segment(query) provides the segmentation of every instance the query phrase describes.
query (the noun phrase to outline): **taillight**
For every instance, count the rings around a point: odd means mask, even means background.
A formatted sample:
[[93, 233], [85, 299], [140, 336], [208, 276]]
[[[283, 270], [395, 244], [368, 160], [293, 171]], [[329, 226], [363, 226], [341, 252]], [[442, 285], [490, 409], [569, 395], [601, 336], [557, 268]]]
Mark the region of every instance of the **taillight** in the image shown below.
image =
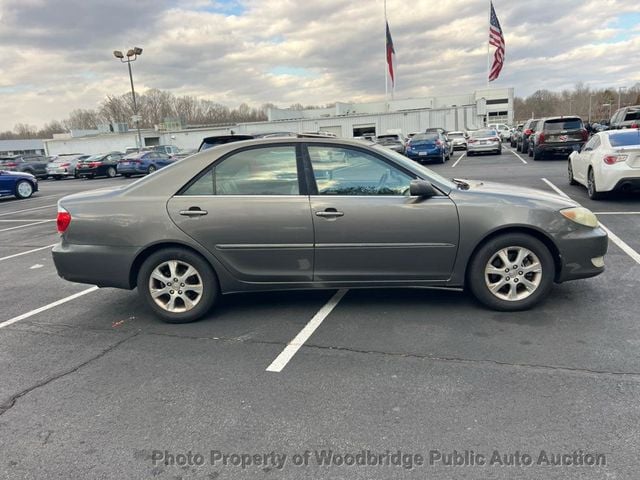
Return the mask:
[[496, 137], [492, 137], [490, 140], [494, 142], [500, 142], [500, 138]]
[[65, 209], [61, 206], [58, 206], [57, 220], [57, 229], [60, 234], [64, 233], [70, 225], [72, 218], [70, 213]]
[[442, 143], [439, 139], [435, 141], [435, 144], [438, 146], [442, 145]]
[[476, 143], [477, 141], [477, 139], [471, 138], [467, 140], [467, 143]]
[[589, 139], [589, 133], [586, 129], [582, 129], [582, 132], [581, 130], [583, 140], [586, 141]]
[[531, 129], [526, 129], [524, 132], [524, 134], [528, 136], [529, 135], [533, 132], [532, 131]]
[[541, 144], [545, 142], [545, 137], [544, 133], [541, 132], [538, 137], [538, 143]]
[[628, 155], [608, 155], [603, 158], [604, 163], [608, 165], [612, 165], [616, 163], [626, 161], [628, 157]]
[[9, 167], [17, 167], [17, 163], [5, 163], [4, 166]]
[[640, 128], [639, 125], [640, 124], [634, 123], [631, 126], [631, 128], [636, 129]]
[[65, 164], [61, 164], [60, 167], [69, 167], [70, 165], [70, 163], [63, 163]]

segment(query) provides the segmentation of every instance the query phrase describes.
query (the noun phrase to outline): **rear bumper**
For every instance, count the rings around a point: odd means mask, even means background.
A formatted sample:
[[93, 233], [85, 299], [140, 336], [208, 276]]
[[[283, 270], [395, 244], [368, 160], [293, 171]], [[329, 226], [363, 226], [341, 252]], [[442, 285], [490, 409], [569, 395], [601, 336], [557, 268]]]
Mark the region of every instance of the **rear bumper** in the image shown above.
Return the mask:
[[635, 178], [624, 178], [619, 180], [615, 186], [613, 190], [616, 191], [631, 191], [636, 192], [640, 191], [640, 176]]
[[557, 245], [559, 249], [561, 262], [561, 268], [557, 275], [556, 281], [560, 283], [571, 280], [593, 277], [602, 273], [605, 269], [604, 265], [600, 265], [598, 260], [605, 256], [608, 248], [608, 237], [606, 232], [602, 228], [598, 227], [594, 229], [581, 228], [566, 235], [557, 241]]
[[435, 160], [441, 160], [443, 155], [443, 151], [439, 150], [440, 151], [428, 151], [425, 155], [421, 155], [417, 152], [406, 152], [406, 156], [411, 159], [420, 162], [420, 161]]
[[492, 152], [501, 150], [502, 147], [500, 142], [496, 142], [489, 144], [485, 145], [469, 144], [467, 146], [467, 152]]
[[638, 190], [640, 182], [640, 168], [634, 168], [627, 165], [626, 162], [620, 162], [613, 165], [609, 165], [604, 168], [598, 169], [594, 169], [596, 183], [598, 191], [603, 191]]
[[135, 247], [84, 245], [70, 244], [62, 241], [53, 248], [52, 255], [57, 272], [60, 277], [71, 282], [91, 284], [103, 287], [111, 287], [127, 289], [132, 289], [134, 285], [130, 283], [130, 271], [139, 249]]
[[117, 169], [117, 173], [122, 174], [140, 174], [147, 173], [147, 168], [149, 167], [144, 167], [139, 165], [133, 166], [132, 165], [122, 166], [118, 165]]
[[560, 144], [548, 144], [536, 145], [533, 150], [537, 153], [548, 154], [555, 154], [570, 155], [574, 151], [579, 151], [585, 143], [583, 142], [564, 142]]

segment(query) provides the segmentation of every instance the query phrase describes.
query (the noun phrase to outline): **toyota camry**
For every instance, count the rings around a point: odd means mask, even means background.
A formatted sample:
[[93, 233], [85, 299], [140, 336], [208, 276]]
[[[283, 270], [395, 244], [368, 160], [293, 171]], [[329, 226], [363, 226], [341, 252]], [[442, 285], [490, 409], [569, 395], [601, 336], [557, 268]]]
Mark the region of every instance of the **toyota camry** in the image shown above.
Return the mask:
[[466, 288], [484, 305], [500, 311], [526, 310], [543, 299], [555, 283], [599, 275], [603, 270], [608, 237], [593, 213], [568, 199], [543, 191], [475, 180], [447, 179], [391, 150], [354, 141], [319, 138], [273, 138], [225, 144], [196, 154], [128, 185], [67, 196], [59, 201], [57, 224], [62, 238], [52, 251], [58, 274], [69, 281], [126, 289], [137, 288], [144, 302], [163, 320], [180, 324], [202, 318], [224, 294], [264, 290], [409, 287]]

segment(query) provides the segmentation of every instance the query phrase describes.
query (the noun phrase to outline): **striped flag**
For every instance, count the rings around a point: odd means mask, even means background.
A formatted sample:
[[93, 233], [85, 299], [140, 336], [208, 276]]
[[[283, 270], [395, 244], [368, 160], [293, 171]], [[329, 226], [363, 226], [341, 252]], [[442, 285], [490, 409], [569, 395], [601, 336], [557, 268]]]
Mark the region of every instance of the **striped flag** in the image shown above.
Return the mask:
[[490, 2], [490, 17], [489, 40], [489, 45], [496, 47], [493, 62], [489, 72], [489, 82], [496, 80], [499, 76], [504, 64], [505, 52], [505, 42], [502, 30], [492, 2]]
[[388, 68], [393, 88], [395, 85], [395, 74], [394, 70], [395, 56], [395, 51], [389, 27], [388, 22], [386, 22], [386, 55]]

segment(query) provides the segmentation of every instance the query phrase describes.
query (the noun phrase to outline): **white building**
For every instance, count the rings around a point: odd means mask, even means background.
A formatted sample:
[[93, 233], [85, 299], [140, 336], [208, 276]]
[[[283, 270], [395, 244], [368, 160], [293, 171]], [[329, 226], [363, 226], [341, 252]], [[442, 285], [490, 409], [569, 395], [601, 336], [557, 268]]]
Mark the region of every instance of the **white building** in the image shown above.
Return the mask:
[[[514, 88], [478, 90], [470, 94], [393, 100], [388, 102], [360, 103], [337, 103], [333, 108], [303, 110], [269, 109], [267, 122], [242, 123], [221, 127], [207, 127], [166, 131], [141, 130], [144, 146], [163, 145], [173, 145], [185, 149], [197, 148], [204, 137], [234, 133], [303, 132], [329, 132], [343, 138], [372, 134], [377, 135], [389, 132], [411, 133], [433, 127], [439, 127], [449, 130], [470, 130], [479, 128], [488, 123], [514, 123]], [[121, 151], [137, 145], [137, 134], [133, 129], [122, 133], [106, 133], [95, 131], [55, 135], [53, 140], [45, 140], [45, 147], [49, 155], [64, 153], [81, 153], [92, 154], [113, 151]]]

